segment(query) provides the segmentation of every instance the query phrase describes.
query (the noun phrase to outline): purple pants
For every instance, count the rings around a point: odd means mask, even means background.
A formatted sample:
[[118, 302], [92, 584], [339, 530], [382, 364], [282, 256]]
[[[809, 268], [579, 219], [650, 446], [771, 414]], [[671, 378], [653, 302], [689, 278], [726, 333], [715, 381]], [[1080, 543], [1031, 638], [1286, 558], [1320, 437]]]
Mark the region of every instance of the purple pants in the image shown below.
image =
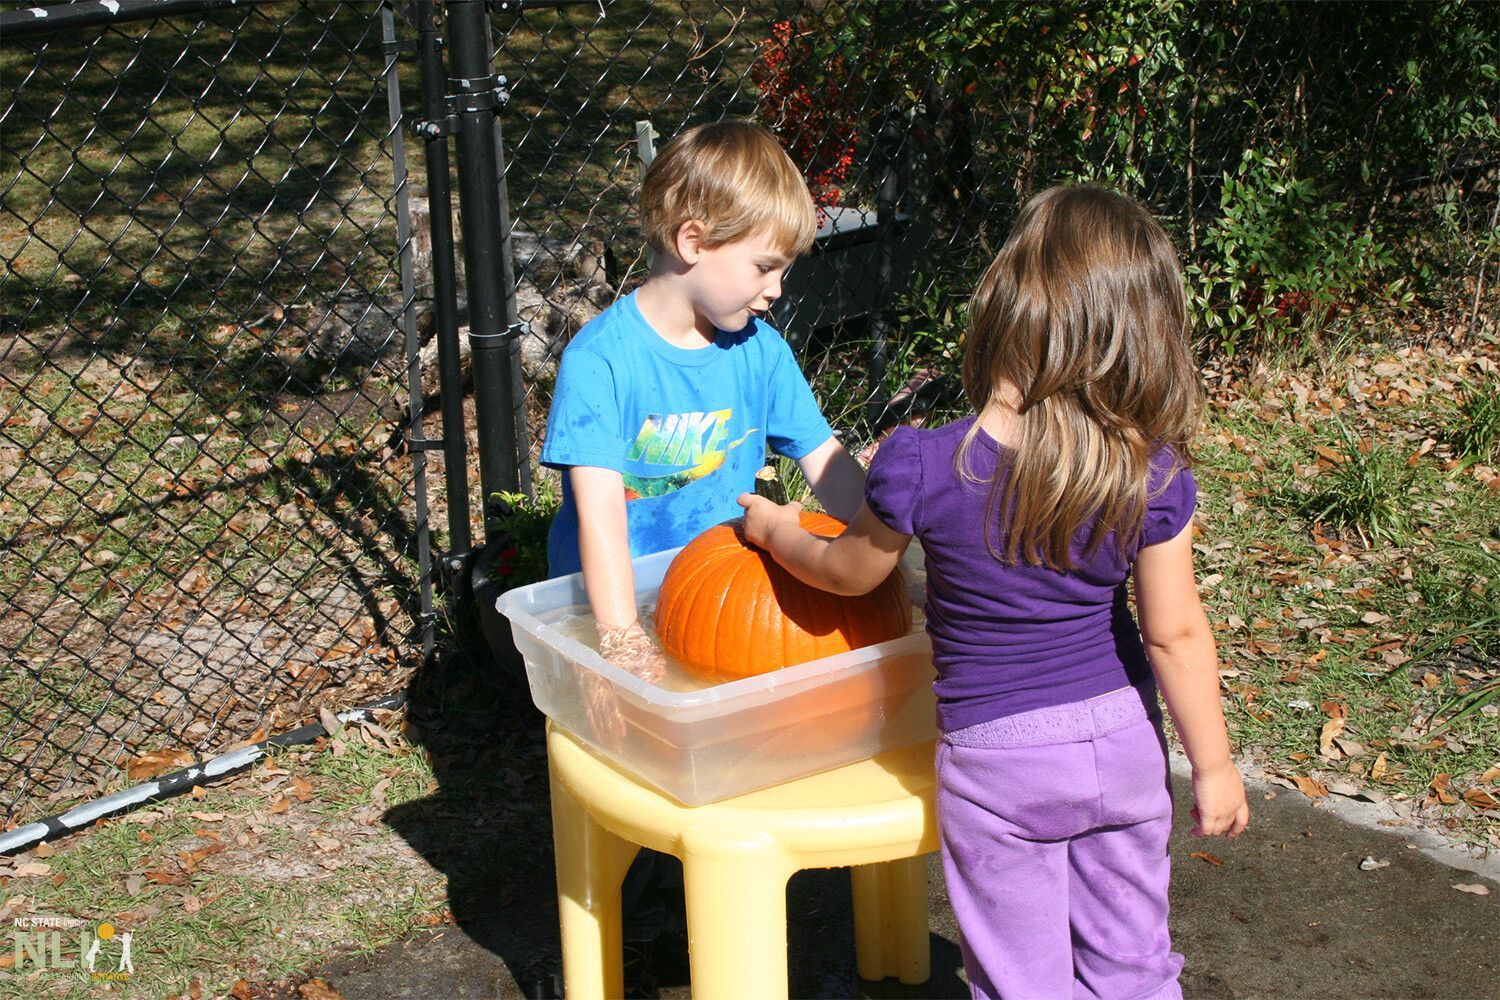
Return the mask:
[[1171, 951], [1167, 920], [1172, 802], [1164, 736], [1154, 686], [1147, 684], [1076, 703], [1026, 712], [946, 733], [937, 746], [938, 812], [948, 893], [961, 931], [963, 962], [974, 997], [1010, 1000], [1104, 998], [1108, 1000], [1179, 1000], [1182, 957]]

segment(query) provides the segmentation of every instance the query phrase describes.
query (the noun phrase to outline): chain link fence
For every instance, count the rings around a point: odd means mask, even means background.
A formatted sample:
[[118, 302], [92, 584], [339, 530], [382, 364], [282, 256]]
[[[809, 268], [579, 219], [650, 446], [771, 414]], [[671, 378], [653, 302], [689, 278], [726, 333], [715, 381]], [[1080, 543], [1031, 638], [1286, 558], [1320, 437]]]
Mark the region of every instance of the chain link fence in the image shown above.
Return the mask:
[[[417, 272], [404, 282], [399, 75], [408, 112], [417, 107], [415, 57], [384, 42], [414, 36], [409, 12], [367, 3], [245, 4], [66, 33], [0, 38], [0, 250], [8, 268], [0, 284], [0, 603], [0, 747], [8, 815], [97, 792], [171, 754], [206, 751], [301, 718], [322, 699], [349, 703], [399, 687], [423, 652], [426, 575], [424, 453], [407, 454], [409, 377], [421, 402], [472, 389], [438, 384], [423, 322], [428, 191], [413, 182]], [[1398, 320], [1446, 335], [1495, 322], [1499, 43], [1486, 5], [1451, 2], [1353, 6], [1205, 3], [697, 2], [491, 2], [493, 65], [509, 98], [496, 112], [504, 160], [528, 450], [539, 453], [557, 360], [573, 333], [647, 273], [634, 209], [641, 168], [655, 146], [688, 125], [735, 115], [767, 123], [805, 169], [823, 224], [813, 252], [793, 267], [775, 312], [834, 426], [857, 453], [899, 421], [942, 419], [963, 407], [956, 374], [965, 299], [1026, 196], [1058, 180], [1100, 180], [1141, 196], [1178, 238], [1205, 356], [1288, 348]], [[463, 436], [478, 432], [470, 402]]]
[[0, 817], [28, 819], [298, 723], [322, 706], [347, 707], [396, 690], [424, 651], [424, 516], [420, 459], [404, 452], [411, 291], [403, 286], [405, 193], [389, 9], [374, 3], [137, 3], [54, 5], [41, 14], [11, 5], [0, 44], [0, 475]]

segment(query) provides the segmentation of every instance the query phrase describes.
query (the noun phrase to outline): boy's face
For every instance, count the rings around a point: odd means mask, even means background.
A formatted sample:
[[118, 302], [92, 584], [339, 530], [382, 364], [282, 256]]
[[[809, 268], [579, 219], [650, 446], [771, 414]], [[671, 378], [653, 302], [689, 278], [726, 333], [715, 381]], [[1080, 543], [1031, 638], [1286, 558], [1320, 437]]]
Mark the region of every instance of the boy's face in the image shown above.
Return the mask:
[[696, 262], [689, 272], [695, 312], [700, 321], [700, 332], [711, 339], [714, 329], [703, 329], [704, 321], [720, 331], [737, 332], [749, 323], [752, 315], [763, 314], [781, 293], [781, 280], [791, 260], [769, 234], [761, 234], [712, 248], [698, 248]]

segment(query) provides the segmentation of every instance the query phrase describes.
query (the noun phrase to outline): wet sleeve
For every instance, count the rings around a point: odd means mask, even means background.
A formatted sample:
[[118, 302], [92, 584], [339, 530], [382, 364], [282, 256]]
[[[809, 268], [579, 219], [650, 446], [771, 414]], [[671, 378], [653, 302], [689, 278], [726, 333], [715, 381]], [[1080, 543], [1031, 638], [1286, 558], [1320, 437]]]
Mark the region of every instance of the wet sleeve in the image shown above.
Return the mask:
[[907, 426], [898, 426], [880, 446], [871, 463], [866, 482], [865, 501], [879, 520], [894, 531], [910, 536], [917, 535], [922, 480], [917, 430]]
[[[1142, 547], [1167, 541], [1177, 536], [1190, 521], [1195, 510], [1197, 493], [1196, 481], [1191, 471], [1170, 451], [1163, 451], [1153, 465], [1155, 470], [1153, 488], [1148, 495], [1147, 508], [1141, 539]], [[1164, 487], [1160, 486], [1162, 476], [1169, 476]]]
[[767, 441], [776, 453], [794, 459], [800, 459], [827, 441], [833, 434], [789, 345], [768, 327], [763, 331], [757, 331], [757, 337], [767, 332], [776, 338], [772, 353], [773, 360], [769, 386], [770, 397], [768, 410]]
[[614, 371], [601, 356], [586, 350], [565, 350], [561, 361], [547, 424], [547, 432], [541, 458], [543, 464], [552, 467], [591, 466], [624, 471], [626, 447], [623, 437]]

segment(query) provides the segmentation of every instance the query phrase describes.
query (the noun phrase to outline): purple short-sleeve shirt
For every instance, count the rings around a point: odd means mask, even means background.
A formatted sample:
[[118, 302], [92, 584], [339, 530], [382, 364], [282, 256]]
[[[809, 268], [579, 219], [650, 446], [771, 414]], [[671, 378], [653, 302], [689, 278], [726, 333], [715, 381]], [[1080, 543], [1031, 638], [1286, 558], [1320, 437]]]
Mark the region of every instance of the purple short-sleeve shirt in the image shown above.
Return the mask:
[[[983, 531], [991, 477], [1007, 475], [1010, 450], [980, 430], [968, 454], [968, 472], [978, 483], [959, 475], [955, 456], [975, 417], [930, 430], [899, 428], [880, 446], [869, 472], [865, 501], [880, 520], [894, 530], [917, 538], [925, 554], [927, 578], [926, 619], [937, 670], [938, 726], [944, 733], [1016, 713], [1088, 699], [1146, 679], [1150, 670], [1127, 598], [1126, 583], [1136, 552], [1121, 553], [1111, 534], [1089, 557], [1082, 553], [1090, 531], [1080, 531], [1073, 550], [1075, 568], [1068, 571], [1001, 562], [990, 551]], [[1190, 521], [1197, 497], [1194, 477], [1166, 448], [1153, 459], [1144, 524], [1137, 548], [1175, 538]], [[1002, 552], [1006, 537], [997, 524], [989, 542]]]

